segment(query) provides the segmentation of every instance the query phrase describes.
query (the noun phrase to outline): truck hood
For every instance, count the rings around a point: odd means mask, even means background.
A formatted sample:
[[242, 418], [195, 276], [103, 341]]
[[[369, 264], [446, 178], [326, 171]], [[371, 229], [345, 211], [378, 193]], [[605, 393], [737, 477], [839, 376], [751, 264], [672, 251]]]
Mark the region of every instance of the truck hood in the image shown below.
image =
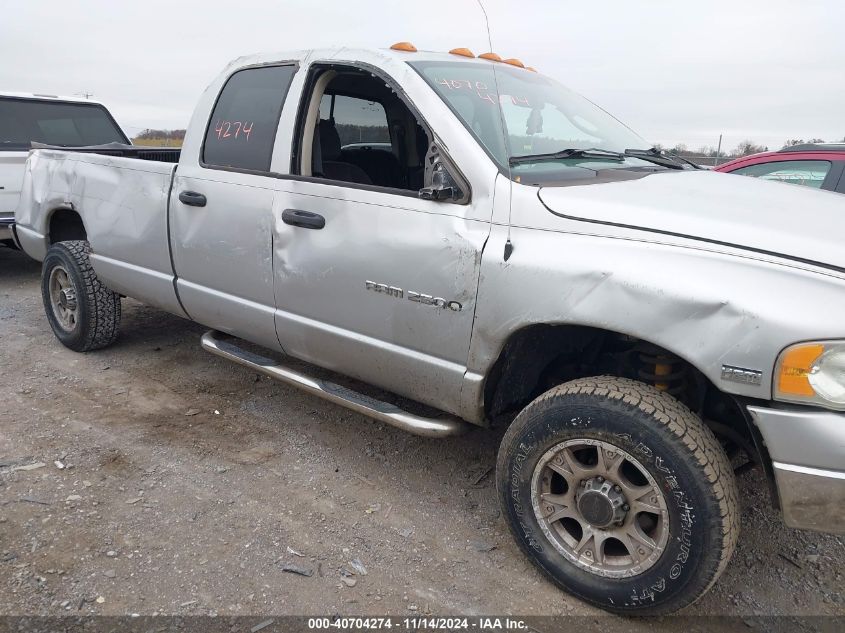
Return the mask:
[[796, 260], [845, 272], [845, 249], [842, 244], [845, 233], [845, 195], [806, 187], [708, 171], [661, 172], [637, 179], [591, 185], [541, 188], [538, 194], [541, 201], [554, 214], [571, 219], [630, 228], [719, 244]]

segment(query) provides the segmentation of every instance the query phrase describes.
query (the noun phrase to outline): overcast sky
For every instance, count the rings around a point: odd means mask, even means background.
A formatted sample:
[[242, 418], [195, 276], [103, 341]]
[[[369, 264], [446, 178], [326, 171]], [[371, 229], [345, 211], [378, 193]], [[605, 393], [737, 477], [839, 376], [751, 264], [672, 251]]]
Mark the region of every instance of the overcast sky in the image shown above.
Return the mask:
[[[649, 140], [663, 145], [716, 146], [720, 132], [725, 135], [723, 147], [730, 149], [746, 138], [776, 148], [787, 138], [841, 140], [845, 135], [845, 4], [840, 0], [709, 0], [691, 3], [672, 0], [484, 0], [490, 19], [494, 51], [507, 56], [515, 56], [598, 103]], [[385, 47], [398, 40], [411, 40], [419, 49], [442, 50], [465, 45], [478, 54], [489, 49], [482, 14], [475, 0], [238, 0], [234, 2], [203, 0], [0, 0], [0, 90], [65, 94], [88, 92], [107, 104], [130, 136], [145, 128], [185, 128], [197, 96], [230, 59], [253, 52], [341, 45]]]

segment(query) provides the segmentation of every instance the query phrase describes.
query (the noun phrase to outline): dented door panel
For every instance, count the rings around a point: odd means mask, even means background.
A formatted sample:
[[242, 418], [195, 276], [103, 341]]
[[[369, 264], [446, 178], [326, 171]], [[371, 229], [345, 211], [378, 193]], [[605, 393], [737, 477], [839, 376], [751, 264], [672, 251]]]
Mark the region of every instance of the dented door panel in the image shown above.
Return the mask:
[[[489, 231], [489, 223], [464, 217], [472, 207], [422, 200], [414, 197], [312, 182], [282, 179], [276, 205], [274, 254], [278, 336], [287, 353], [451, 412], [457, 412], [474, 314], [481, 253]], [[286, 224], [281, 217], [285, 209], [297, 209], [325, 217], [325, 228], [317, 230]], [[488, 196], [478, 193], [478, 204], [491, 204]]]

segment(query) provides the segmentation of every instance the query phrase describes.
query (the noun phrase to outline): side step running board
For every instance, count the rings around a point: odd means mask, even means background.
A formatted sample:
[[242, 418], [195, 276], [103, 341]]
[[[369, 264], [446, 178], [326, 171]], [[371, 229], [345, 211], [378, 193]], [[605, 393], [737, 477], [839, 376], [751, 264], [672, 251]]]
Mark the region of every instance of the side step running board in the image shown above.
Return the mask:
[[282, 382], [289, 384], [334, 403], [417, 435], [437, 438], [461, 434], [467, 430], [470, 425], [462, 420], [452, 417], [432, 418], [419, 416], [405, 411], [392, 404], [381, 401], [328, 381], [312, 378], [279, 362], [242, 349], [233, 343], [235, 337], [211, 330], [202, 335], [201, 344], [205, 350], [264, 374]]

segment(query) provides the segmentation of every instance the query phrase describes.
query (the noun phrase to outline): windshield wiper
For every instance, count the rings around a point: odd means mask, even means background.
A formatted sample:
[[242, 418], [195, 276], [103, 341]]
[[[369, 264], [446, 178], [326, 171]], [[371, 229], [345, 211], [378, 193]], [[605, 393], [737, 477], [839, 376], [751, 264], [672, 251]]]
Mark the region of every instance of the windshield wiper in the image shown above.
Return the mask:
[[666, 154], [657, 148], [653, 147], [648, 149], [626, 149], [623, 155], [637, 158], [673, 169], [685, 169], [685, 164], [691, 165], [696, 169], [701, 169], [701, 167], [689, 161], [678, 156]]
[[580, 149], [574, 148], [570, 148], [551, 153], [534, 154], [515, 156], [509, 157], [509, 164], [514, 165], [523, 163], [527, 163], [558, 160], [572, 158], [590, 158], [620, 161], [624, 161], [625, 156], [621, 153], [599, 148]]

